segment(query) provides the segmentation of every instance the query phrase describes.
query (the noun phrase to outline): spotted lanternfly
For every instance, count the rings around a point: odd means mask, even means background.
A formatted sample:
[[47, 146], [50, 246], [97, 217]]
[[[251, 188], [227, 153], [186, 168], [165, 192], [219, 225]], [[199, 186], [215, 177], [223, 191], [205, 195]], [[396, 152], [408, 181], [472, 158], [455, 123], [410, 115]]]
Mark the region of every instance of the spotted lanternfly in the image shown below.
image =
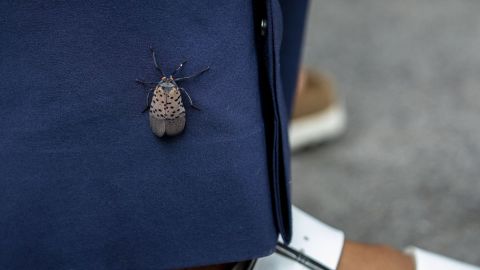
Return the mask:
[[[199, 110], [199, 108], [194, 105], [190, 96], [184, 88], [178, 86], [177, 82], [182, 81], [196, 77], [210, 69], [208, 67], [192, 75], [184, 77], [176, 78], [173, 76], [182, 68], [186, 61], [182, 63], [167, 77], [157, 63], [154, 49], [150, 47], [155, 68], [160, 72], [162, 76], [160, 82], [147, 82], [137, 79], [136, 82], [145, 85], [154, 85], [154, 87], [149, 90], [147, 96], [147, 105], [143, 112], [149, 111], [149, 116], [150, 126], [153, 132], [156, 136], [161, 137], [165, 135], [172, 136], [179, 134], [184, 130], [186, 119], [185, 106], [184, 108], [181, 92], [182, 90], [186, 95], [192, 108]], [[153, 92], [153, 96], [149, 99], [152, 92]]]

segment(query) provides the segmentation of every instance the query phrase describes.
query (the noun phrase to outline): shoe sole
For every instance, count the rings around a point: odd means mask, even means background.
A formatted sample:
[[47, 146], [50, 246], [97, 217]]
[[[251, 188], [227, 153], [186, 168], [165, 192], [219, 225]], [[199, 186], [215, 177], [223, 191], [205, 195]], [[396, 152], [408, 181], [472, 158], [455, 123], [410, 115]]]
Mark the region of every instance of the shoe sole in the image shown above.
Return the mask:
[[331, 140], [341, 135], [346, 130], [346, 115], [344, 107], [337, 105], [330, 106], [330, 108], [323, 112], [299, 118], [292, 121], [289, 127], [289, 139], [291, 151], [295, 151], [317, 144]]

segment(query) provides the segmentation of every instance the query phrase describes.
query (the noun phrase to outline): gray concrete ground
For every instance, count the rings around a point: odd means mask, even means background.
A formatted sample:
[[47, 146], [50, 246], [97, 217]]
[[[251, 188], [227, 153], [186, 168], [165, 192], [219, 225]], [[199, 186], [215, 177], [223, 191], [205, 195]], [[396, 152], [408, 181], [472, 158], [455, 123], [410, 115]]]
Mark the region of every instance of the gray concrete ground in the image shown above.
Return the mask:
[[336, 77], [338, 89], [346, 104], [350, 119], [347, 133], [340, 140], [293, 155], [293, 202], [324, 221], [344, 230], [350, 239], [371, 242], [384, 242], [400, 248], [412, 244], [468, 262], [480, 265], [480, 0], [312, 0], [304, 57], [306, 65], [326, 71]]

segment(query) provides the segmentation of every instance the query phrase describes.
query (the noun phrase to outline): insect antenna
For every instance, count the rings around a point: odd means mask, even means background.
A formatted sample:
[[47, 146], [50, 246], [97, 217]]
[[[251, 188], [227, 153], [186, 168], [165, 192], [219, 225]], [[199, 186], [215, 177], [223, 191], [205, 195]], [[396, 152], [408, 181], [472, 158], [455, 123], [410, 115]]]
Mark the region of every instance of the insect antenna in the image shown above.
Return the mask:
[[172, 73], [171, 76], [173, 76], [182, 68], [185, 63], [187, 63], [187, 61], [185, 61], [180, 64], [179, 65]]
[[140, 84], [144, 85], [151, 84], [158, 84], [158, 82], [147, 82], [137, 79], [135, 81]]
[[210, 69], [210, 67], [209, 67], [205, 68], [205, 69], [198, 72], [190, 76], [179, 78], [175, 79], [175, 82], [181, 81], [189, 79], [191, 79], [198, 76], [202, 74]]
[[155, 68], [159, 71], [161, 72], [163, 78], [164, 76], [165, 78], [165, 75], [162, 70], [159, 66], [156, 59], [156, 56], [154, 48], [151, 45], [150, 47], [150, 51], [151, 51], [154, 64]]

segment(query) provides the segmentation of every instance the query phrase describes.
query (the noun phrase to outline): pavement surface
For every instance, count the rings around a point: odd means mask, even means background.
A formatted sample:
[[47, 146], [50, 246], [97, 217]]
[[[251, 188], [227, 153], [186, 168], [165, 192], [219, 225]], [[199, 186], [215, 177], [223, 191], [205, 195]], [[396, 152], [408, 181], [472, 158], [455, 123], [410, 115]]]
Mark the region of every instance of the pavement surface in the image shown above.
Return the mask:
[[349, 120], [347, 133], [336, 141], [295, 154], [293, 160], [293, 202], [325, 222], [344, 230], [348, 238], [359, 241], [388, 243], [398, 248], [414, 245], [480, 266], [480, 0], [315, 0], [311, 3], [304, 55], [305, 64], [331, 74], [336, 78], [337, 88], [347, 108]]

